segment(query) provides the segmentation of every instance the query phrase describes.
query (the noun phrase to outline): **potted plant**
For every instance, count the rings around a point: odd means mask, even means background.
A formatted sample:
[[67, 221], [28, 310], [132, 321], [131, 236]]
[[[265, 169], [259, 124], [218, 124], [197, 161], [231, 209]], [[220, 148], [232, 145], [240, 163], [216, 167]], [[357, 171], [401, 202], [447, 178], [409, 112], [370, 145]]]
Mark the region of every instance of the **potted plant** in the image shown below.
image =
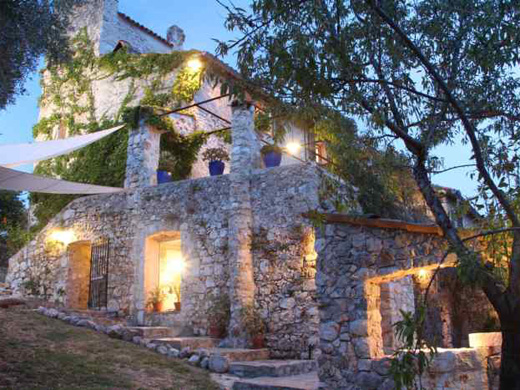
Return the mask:
[[266, 145], [262, 147], [261, 152], [266, 169], [267, 168], [275, 167], [280, 166], [282, 157], [282, 148], [275, 144]]
[[175, 311], [180, 311], [181, 309], [181, 288], [180, 283], [177, 283], [172, 286], [172, 289], [176, 297], [176, 302], [174, 303], [175, 309]]
[[157, 183], [160, 184], [167, 183], [172, 181], [172, 177], [171, 173], [173, 170], [172, 163], [168, 152], [163, 151], [160, 155], [159, 164], [157, 172]]
[[215, 148], [209, 148], [204, 151], [202, 156], [204, 161], [207, 161], [209, 164], [209, 168], [210, 176], [222, 175], [224, 171], [225, 167], [225, 161], [229, 161], [229, 154], [225, 149], [221, 147]]
[[147, 304], [147, 305], [151, 307], [154, 312], [161, 312], [163, 309], [163, 303], [166, 298], [166, 294], [163, 292], [162, 288], [158, 286], [158, 287], [154, 288], [149, 294], [149, 298]]
[[247, 332], [251, 339], [252, 345], [254, 349], [260, 349], [265, 347], [265, 325], [260, 315], [253, 305], [249, 305], [242, 309], [242, 316], [245, 327]]
[[227, 294], [220, 294], [222, 295], [212, 297], [207, 314], [208, 319], [209, 323], [209, 333], [210, 337], [217, 338], [223, 338], [226, 334], [227, 330], [227, 326], [229, 322], [230, 316], [230, 303], [229, 298]]

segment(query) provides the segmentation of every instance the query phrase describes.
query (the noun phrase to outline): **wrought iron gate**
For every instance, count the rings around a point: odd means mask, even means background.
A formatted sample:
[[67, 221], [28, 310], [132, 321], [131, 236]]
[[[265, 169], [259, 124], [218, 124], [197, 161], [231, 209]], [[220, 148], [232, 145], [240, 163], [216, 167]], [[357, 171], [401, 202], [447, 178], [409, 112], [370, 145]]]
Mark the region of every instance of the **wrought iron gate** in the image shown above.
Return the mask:
[[100, 239], [92, 244], [91, 251], [90, 283], [89, 288], [89, 294], [88, 307], [94, 309], [107, 308], [108, 281], [109, 269], [109, 263], [110, 247], [108, 239]]

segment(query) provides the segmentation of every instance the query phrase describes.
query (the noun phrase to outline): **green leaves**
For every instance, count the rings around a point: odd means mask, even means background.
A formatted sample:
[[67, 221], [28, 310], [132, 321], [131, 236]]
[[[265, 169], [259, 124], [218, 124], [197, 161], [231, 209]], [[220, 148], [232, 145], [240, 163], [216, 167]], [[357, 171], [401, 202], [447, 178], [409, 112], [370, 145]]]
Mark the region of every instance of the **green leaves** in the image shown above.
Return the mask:
[[426, 315], [426, 306], [420, 304], [415, 313], [400, 310], [402, 319], [394, 324], [395, 334], [401, 345], [394, 353], [391, 360], [390, 374], [395, 383], [396, 389], [417, 390], [423, 390], [421, 378], [435, 357], [437, 352], [436, 347], [427, 343], [422, 337]]
[[[167, 166], [175, 180], [188, 178], [199, 150], [206, 140], [206, 136], [199, 132], [185, 136], [178, 134], [170, 118], [156, 114], [157, 109], [165, 110], [193, 100], [195, 94], [200, 88], [205, 69], [189, 67], [184, 63], [198, 53], [193, 51], [138, 55], [129, 53], [124, 49], [99, 57], [95, 56], [87, 31], [83, 29], [71, 40], [73, 55], [70, 60], [57, 66], [51, 66], [44, 72], [48, 77], [44, 79], [42, 105], [52, 105], [53, 114], [41, 120], [33, 129], [34, 137], [54, 138], [57, 130], [63, 136], [82, 134], [111, 127], [122, 122], [127, 124], [126, 130], [121, 130], [100, 141], [71, 154], [40, 163], [34, 171], [39, 174], [77, 182], [119, 187], [123, 186], [125, 175], [127, 154], [128, 130], [137, 128], [139, 119], [144, 117], [147, 124], [168, 132], [162, 136], [162, 167]], [[116, 82], [129, 79], [128, 91], [117, 112], [111, 119], [95, 117], [95, 97], [92, 91], [92, 82], [111, 77]], [[41, 227], [75, 197], [62, 195], [32, 194], [31, 198], [35, 206], [35, 212]], [[139, 102], [135, 101], [138, 94], [136, 85], [145, 78], [150, 83], [144, 90], [144, 96]], [[177, 75], [171, 88], [165, 88], [165, 75], [173, 73], [177, 69]], [[169, 90], [166, 94], [153, 92]]]

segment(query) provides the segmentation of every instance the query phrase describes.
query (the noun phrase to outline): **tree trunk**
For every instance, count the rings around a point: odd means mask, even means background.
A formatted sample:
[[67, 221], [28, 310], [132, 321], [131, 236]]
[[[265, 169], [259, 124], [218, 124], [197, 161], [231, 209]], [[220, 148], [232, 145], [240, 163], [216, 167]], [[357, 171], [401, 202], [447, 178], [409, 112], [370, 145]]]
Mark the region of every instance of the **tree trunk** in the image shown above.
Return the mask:
[[502, 324], [502, 350], [500, 376], [500, 390], [520, 390], [520, 326], [519, 319], [515, 317], [514, 322]]

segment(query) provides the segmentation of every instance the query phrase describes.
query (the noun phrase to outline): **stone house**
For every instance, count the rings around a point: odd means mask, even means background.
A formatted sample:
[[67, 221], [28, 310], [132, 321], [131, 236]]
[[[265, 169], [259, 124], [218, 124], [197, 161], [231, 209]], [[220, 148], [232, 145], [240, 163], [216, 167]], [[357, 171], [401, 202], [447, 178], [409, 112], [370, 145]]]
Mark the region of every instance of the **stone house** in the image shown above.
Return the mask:
[[[237, 102], [222, 94], [218, 85], [204, 80], [184, 106], [190, 108], [164, 113], [185, 136], [200, 130], [211, 134], [195, 159], [189, 179], [158, 185], [156, 177], [164, 131], [141, 119], [129, 130], [124, 190], [116, 194], [89, 196], [74, 200], [55, 216], [29, 244], [10, 260], [7, 280], [15, 293], [40, 295], [76, 310], [105, 310], [128, 319], [133, 325], [168, 326], [179, 335], [193, 335], [203, 339], [211, 333], [213, 313], [224, 299], [229, 300], [229, 317], [224, 347], [250, 347], [250, 338], [244, 331], [247, 308], [254, 307], [265, 326], [265, 341], [271, 358], [318, 359], [320, 379], [332, 389], [369, 389], [390, 388], [385, 357], [398, 346], [391, 325], [400, 319], [399, 308], [413, 311], [427, 276], [443, 256], [445, 244], [436, 227], [381, 219], [351, 218], [337, 214], [326, 188], [332, 179], [317, 160], [314, 151], [321, 148], [305, 130], [289, 123], [288, 140], [306, 145], [293, 155], [285, 154], [280, 167], [263, 169], [259, 150], [265, 138], [255, 130], [255, 104], [252, 98]], [[41, 121], [61, 115], [72, 115], [78, 123], [116, 117], [123, 106], [139, 105], [151, 89], [166, 90], [175, 86], [183, 65], [161, 72], [159, 79], [138, 72], [138, 77], [122, 77], [120, 73], [101, 76], [91, 69], [86, 74], [89, 94], [69, 95], [76, 88], [69, 79], [63, 83], [64, 99], [78, 102], [75, 110], [44, 95], [40, 112]], [[70, 34], [87, 33], [96, 58], [123, 49], [145, 59], [149, 53], [180, 54], [185, 34], [177, 27], [169, 28], [167, 40], [117, 11], [117, 0], [94, 0], [78, 10]], [[429, 374], [431, 383], [451, 382], [454, 390], [464, 378], [482, 390], [493, 381], [487, 374], [492, 351], [452, 349], [468, 346], [468, 333], [484, 330], [481, 321], [468, 322], [440, 286], [434, 286], [430, 334], [441, 337], [441, 346], [448, 348], [441, 358], [458, 361], [470, 354], [471, 364], [436, 368]], [[200, 157], [206, 147], [227, 147], [232, 157], [224, 175], [209, 177], [206, 164]], [[206, 53], [190, 51], [185, 59], [196, 58], [232, 80], [240, 76]], [[39, 138], [69, 137], [71, 131], [58, 119]], [[467, 293], [476, 302], [471, 317], [487, 318], [491, 310], [481, 295]], [[150, 311], [149, 299], [158, 288], [165, 296], [161, 310]], [[229, 145], [213, 132], [229, 126], [233, 142]], [[52, 89], [57, 75], [44, 72], [44, 93]], [[326, 213], [322, 228], [316, 226], [308, 212]], [[451, 262], [447, 262], [439, 283], [448, 283]], [[76, 109], [82, 103], [89, 109]]]

